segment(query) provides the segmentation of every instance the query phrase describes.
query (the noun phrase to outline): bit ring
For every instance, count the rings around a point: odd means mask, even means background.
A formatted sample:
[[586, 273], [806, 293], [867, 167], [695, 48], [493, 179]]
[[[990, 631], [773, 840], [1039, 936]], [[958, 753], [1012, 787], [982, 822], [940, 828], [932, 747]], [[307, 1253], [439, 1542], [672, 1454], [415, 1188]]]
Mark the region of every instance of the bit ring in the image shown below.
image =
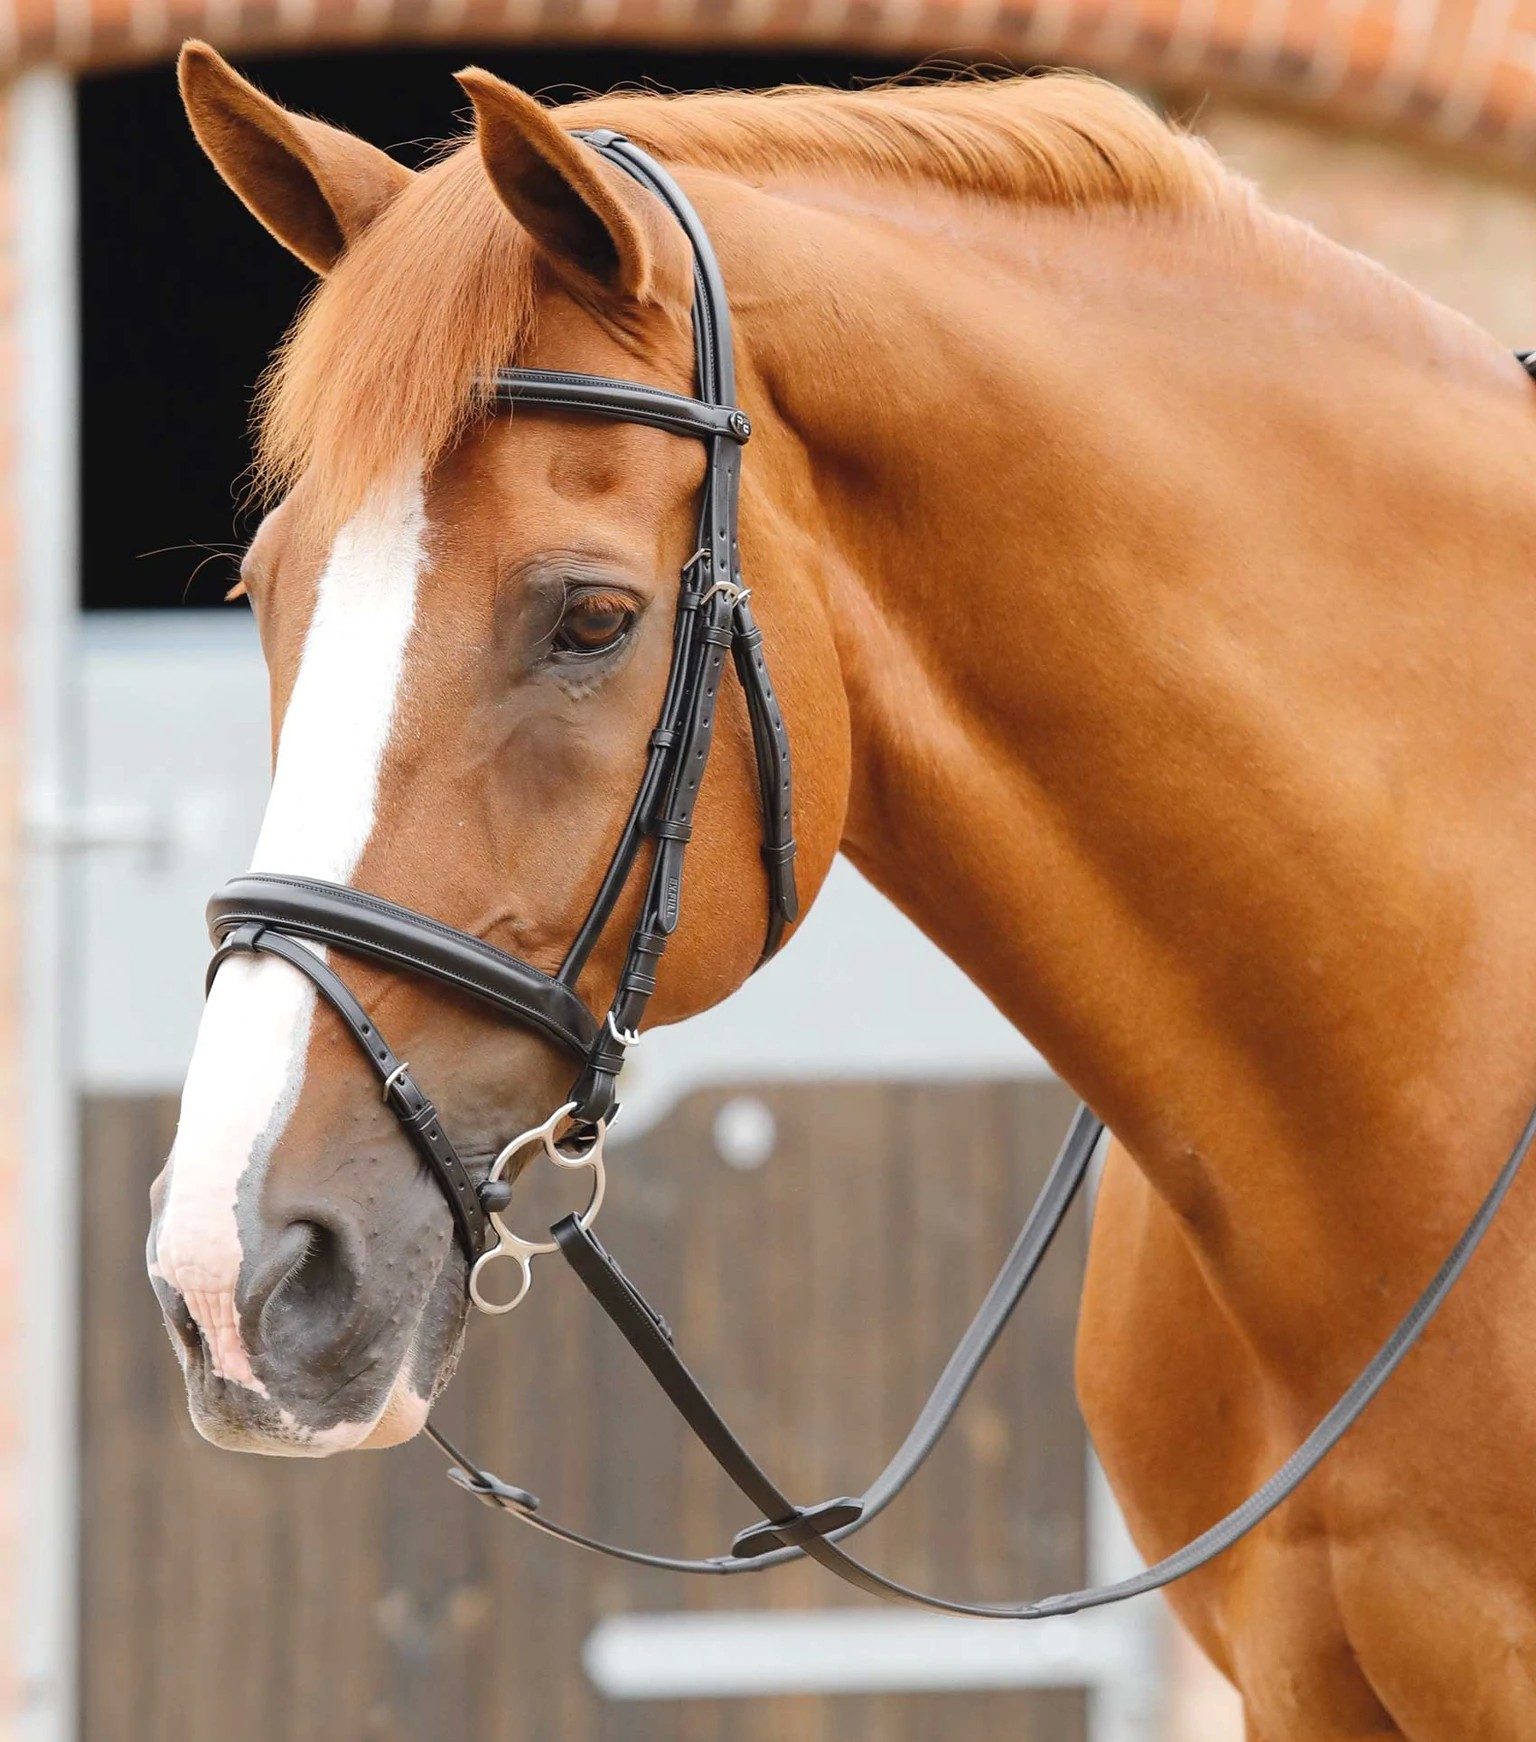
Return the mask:
[[[509, 1312], [526, 1297], [532, 1278], [531, 1264], [535, 1257], [558, 1250], [554, 1239], [538, 1242], [525, 1240], [509, 1227], [499, 1212], [487, 1211], [488, 1219], [497, 1236], [497, 1244], [480, 1255], [471, 1267], [468, 1286], [471, 1299], [478, 1309], [494, 1317]], [[576, 1102], [568, 1102], [537, 1126], [512, 1139], [499, 1153], [488, 1174], [486, 1184], [502, 1180], [511, 1159], [527, 1146], [537, 1141], [552, 1164], [567, 1170], [592, 1169], [593, 1181], [588, 1204], [577, 1218], [584, 1229], [590, 1226], [602, 1205], [606, 1186], [603, 1151], [608, 1120], [599, 1120], [593, 1142], [580, 1155], [563, 1154], [554, 1141], [555, 1128], [575, 1109]], [[481, 1283], [488, 1270], [503, 1259], [514, 1262], [520, 1271], [519, 1286], [512, 1297], [501, 1302], [486, 1296]]]

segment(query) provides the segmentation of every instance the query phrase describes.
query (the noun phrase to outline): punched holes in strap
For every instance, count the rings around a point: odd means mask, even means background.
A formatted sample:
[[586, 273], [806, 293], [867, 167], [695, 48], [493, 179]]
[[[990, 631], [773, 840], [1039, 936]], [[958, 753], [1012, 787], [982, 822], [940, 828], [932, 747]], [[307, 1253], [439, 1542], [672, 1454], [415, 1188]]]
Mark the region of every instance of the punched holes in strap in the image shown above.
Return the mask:
[[758, 774], [764, 840], [761, 851], [769, 882], [769, 922], [762, 960], [772, 956], [799, 913], [798, 891], [794, 870], [796, 846], [793, 834], [793, 795], [790, 753], [786, 729], [763, 652], [763, 636], [753, 617], [745, 595], [734, 606], [733, 658], [748, 708]]
[[727, 628], [723, 643], [715, 632], [723, 628], [723, 613], [727, 608], [722, 599], [713, 618], [704, 624], [699, 637], [704, 652], [692, 678], [679, 729], [675, 757], [654, 814], [647, 820], [647, 830], [658, 842], [646, 906], [648, 928], [670, 936], [680, 921], [684, 850], [691, 836], [693, 814], [710, 750], [725, 649], [730, 640]]
[[[731, 631], [723, 615], [729, 608], [721, 597], [718, 614], [705, 622], [698, 637], [706, 649], [695, 680], [697, 687], [681, 736], [678, 756], [664, 806], [651, 826], [651, 832], [672, 840], [687, 840], [682, 831], [690, 828], [712, 740], [726, 649], [731, 643]], [[676, 925], [675, 913], [667, 930]]]

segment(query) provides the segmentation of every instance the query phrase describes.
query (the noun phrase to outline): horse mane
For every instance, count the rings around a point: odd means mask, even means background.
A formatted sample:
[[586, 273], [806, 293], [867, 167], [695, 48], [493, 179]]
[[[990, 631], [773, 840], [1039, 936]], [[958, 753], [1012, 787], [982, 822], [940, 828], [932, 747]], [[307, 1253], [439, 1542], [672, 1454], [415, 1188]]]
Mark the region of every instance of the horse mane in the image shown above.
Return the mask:
[[[534, 320], [533, 245], [495, 196], [471, 137], [455, 141], [400, 194], [312, 292], [260, 384], [257, 399], [256, 493], [270, 500], [313, 469], [322, 497], [350, 513], [378, 478], [436, 458], [484, 411], [483, 380], [497, 367], [518, 359]], [[758, 93], [616, 94], [562, 105], [556, 113], [568, 126], [614, 126], [667, 163], [745, 175], [801, 170], [880, 180], [912, 177], [958, 195], [1061, 208], [1189, 209], [1211, 205], [1234, 182], [1207, 147], [1181, 133], [1129, 93], [1086, 75], [1056, 73], [1003, 79], [894, 84], [850, 92], [798, 85]]]
[[957, 77], [925, 82], [890, 82], [852, 92], [795, 84], [764, 92], [721, 91], [679, 95], [643, 94], [593, 98], [561, 109], [575, 126], [618, 125], [644, 147], [674, 161], [728, 172], [835, 171], [878, 178], [915, 177], [954, 193], [1070, 208], [1106, 203], [1141, 206], [1180, 203], [1207, 191], [1222, 174], [1214, 156], [1121, 88], [1079, 72], [998, 78]]

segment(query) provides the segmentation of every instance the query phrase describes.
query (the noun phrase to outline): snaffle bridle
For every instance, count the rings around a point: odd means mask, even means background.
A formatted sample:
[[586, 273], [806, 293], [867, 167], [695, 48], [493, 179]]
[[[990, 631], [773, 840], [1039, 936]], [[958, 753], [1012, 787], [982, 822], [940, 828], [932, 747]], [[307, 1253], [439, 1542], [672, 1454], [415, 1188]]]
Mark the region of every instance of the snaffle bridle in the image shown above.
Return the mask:
[[[729, 307], [711, 244], [688, 199], [663, 167], [620, 134], [604, 129], [577, 136], [661, 200], [685, 231], [693, 251], [697, 398], [601, 376], [506, 368], [492, 382], [494, 403], [561, 410], [650, 425], [706, 443], [697, 550], [682, 570], [669, 677], [638, 790], [599, 890], [557, 973], [551, 976], [443, 923], [372, 895], [314, 879], [253, 873], [233, 879], [209, 903], [209, 925], [216, 944], [208, 982], [233, 953], [273, 954], [303, 973], [335, 1011], [378, 1076], [384, 1097], [443, 1192], [468, 1261], [470, 1298], [485, 1312], [506, 1312], [527, 1294], [534, 1257], [559, 1250], [644, 1363], [692, 1432], [761, 1515], [724, 1554], [700, 1560], [657, 1555], [604, 1542], [545, 1517], [535, 1496], [484, 1471], [429, 1424], [457, 1482], [481, 1501], [563, 1541], [636, 1565], [725, 1576], [808, 1556], [861, 1591], [953, 1614], [1030, 1619], [1095, 1607], [1154, 1590], [1202, 1566], [1246, 1534], [1296, 1489], [1363, 1412], [1450, 1291], [1503, 1201], [1536, 1135], [1535, 1111], [1451, 1254], [1377, 1354], [1287, 1461], [1249, 1499], [1183, 1548], [1131, 1578], [1026, 1604], [970, 1604], [915, 1591], [870, 1569], [839, 1546], [897, 1498], [938, 1442], [1021, 1297], [1085, 1178], [1105, 1127], [1086, 1106], [1080, 1107], [1045, 1184], [1000, 1272], [897, 1453], [864, 1494], [803, 1506], [789, 1500], [735, 1436], [676, 1352], [670, 1329], [590, 1232], [604, 1193], [603, 1147], [620, 1071], [656, 984], [656, 966], [678, 921], [683, 864], [729, 651], [746, 697], [759, 781], [769, 914], [762, 960], [772, 955], [797, 913], [789, 746], [742, 576], [737, 529], [741, 455], [752, 426], [736, 404]], [[343, 981], [309, 944], [326, 945], [450, 987], [541, 1033], [581, 1061], [566, 1103], [539, 1126], [509, 1141], [478, 1184], [451, 1143], [436, 1109]], [[525, 1241], [505, 1223], [511, 1160], [535, 1144], [556, 1165], [593, 1172], [588, 1208], [556, 1223], [547, 1242]], [[655, 844], [640, 910], [610, 1007], [599, 1021], [574, 987], [648, 840]], [[511, 1296], [493, 1300], [482, 1286], [488, 1269], [503, 1258], [515, 1263], [519, 1281]]]

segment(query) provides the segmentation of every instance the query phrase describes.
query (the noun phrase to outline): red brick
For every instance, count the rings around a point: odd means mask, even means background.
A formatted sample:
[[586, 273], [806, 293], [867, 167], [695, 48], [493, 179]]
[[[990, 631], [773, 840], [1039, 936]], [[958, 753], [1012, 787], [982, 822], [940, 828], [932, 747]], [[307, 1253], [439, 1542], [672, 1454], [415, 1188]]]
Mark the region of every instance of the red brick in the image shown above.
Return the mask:
[[[1214, 0], [1208, 16], [1184, 0], [1077, 0], [1061, 22], [1053, 8], [1046, 32], [1026, 0], [1001, 0], [990, 15], [948, 0], [925, 0], [916, 8], [886, 0], [775, 1], [766, 15], [725, 0], [663, 6], [659, 0], [618, 0], [616, 13], [592, 20], [571, 0], [466, 0], [458, 18], [445, 26], [427, 0], [393, 0], [376, 14], [352, 0], [316, 0], [312, 16], [288, 23], [276, 0], [242, 0], [237, 27], [219, 34], [232, 53], [273, 45], [419, 38], [510, 41], [598, 36], [633, 41], [822, 41], [917, 54], [936, 47], [1025, 59], [1034, 51], [1141, 81], [1170, 80], [1178, 90], [1232, 89], [1406, 122], [1432, 132], [1447, 125], [1447, 101], [1461, 129], [1528, 163], [1530, 123], [1536, 99], [1523, 47], [1536, 33], [1536, 0], [1518, 0], [1504, 42], [1481, 43], [1474, 30], [1478, 0], [1441, 0], [1422, 45], [1404, 34], [1422, 14], [1409, 0], [1367, 0], [1345, 11], [1326, 0], [1291, 0], [1277, 14], [1269, 0]], [[22, 63], [51, 58], [95, 66], [140, 59], [158, 48], [136, 29], [131, 0], [0, 0], [14, 6], [14, 28], [0, 34], [0, 56]], [[202, 28], [207, 0], [166, 0], [155, 28], [167, 56], [186, 33]]]

